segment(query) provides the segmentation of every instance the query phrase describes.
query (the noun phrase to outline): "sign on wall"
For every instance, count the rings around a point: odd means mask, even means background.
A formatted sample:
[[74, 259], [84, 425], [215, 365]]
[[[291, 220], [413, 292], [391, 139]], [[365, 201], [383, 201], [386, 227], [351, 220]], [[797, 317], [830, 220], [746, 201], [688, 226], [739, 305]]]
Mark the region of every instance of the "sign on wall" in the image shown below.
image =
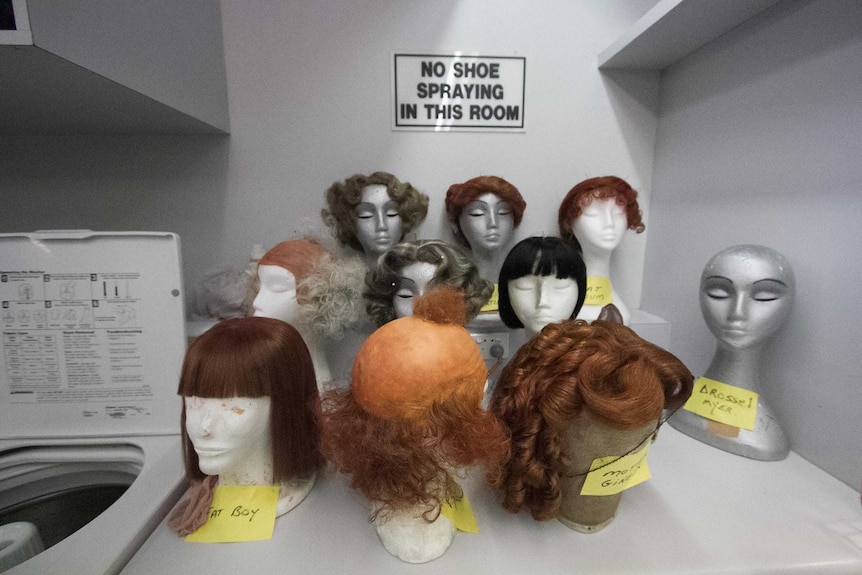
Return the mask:
[[524, 131], [525, 57], [463, 55], [459, 53], [453, 55], [397, 54], [393, 56], [393, 129], [428, 130], [446, 131], [454, 130]]

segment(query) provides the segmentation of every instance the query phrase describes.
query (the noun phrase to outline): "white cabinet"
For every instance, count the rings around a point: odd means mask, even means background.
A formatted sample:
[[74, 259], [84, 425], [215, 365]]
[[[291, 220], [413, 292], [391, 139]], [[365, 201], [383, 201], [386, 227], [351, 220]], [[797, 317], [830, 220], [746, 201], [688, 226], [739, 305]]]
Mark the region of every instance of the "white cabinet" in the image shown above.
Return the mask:
[[15, 16], [15, 30], [0, 30], [0, 134], [141, 133], [228, 133], [229, 121], [220, 7], [218, 0], [37, 0], [11, 0]]

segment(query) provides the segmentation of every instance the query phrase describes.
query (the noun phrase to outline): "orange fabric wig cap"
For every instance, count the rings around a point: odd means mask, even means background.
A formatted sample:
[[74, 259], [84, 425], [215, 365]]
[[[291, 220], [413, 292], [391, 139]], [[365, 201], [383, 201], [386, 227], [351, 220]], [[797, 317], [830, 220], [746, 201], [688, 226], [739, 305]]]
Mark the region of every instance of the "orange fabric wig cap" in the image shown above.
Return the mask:
[[481, 403], [488, 370], [478, 347], [463, 325], [467, 313], [462, 293], [447, 287], [439, 287], [430, 291], [417, 301], [413, 316], [400, 318], [387, 323], [371, 334], [357, 355], [352, 372], [352, 393], [359, 406], [368, 413], [384, 419], [420, 419], [433, 404], [454, 400], [476, 405]]
[[271, 248], [259, 261], [259, 265], [274, 265], [282, 267], [291, 272], [295, 277], [297, 284], [301, 283], [309, 274], [316, 262], [322, 258], [330, 256], [329, 252], [315, 240], [303, 238], [303, 239], [283, 241]]

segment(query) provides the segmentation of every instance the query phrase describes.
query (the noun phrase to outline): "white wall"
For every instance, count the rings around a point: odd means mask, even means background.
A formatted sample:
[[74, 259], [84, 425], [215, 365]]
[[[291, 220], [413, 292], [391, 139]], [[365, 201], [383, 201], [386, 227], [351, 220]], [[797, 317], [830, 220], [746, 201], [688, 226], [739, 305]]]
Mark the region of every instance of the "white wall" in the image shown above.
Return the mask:
[[[354, 173], [387, 170], [412, 183], [432, 197], [429, 215], [417, 236], [451, 238], [444, 217], [443, 199], [448, 185], [482, 174], [500, 175], [517, 185], [529, 204], [517, 238], [535, 234], [556, 234], [556, 207], [570, 187], [586, 177], [616, 173], [641, 191], [643, 207], [649, 206], [658, 74], [628, 74], [609, 80], [596, 71], [596, 55], [653, 5], [656, 0], [545, 1], [539, 5], [525, 0], [356, 1], [320, 0], [273, 2], [266, 0], [222, 0], [222, 10], [232, 133], [229, 137], [143, 137], [125, 136], [21, 137], [0, 139], [0, 186], [5, 206], [0, 212], [0, 231], [27, 231], [46, 228], [153, 229], [174, 231], [181, 234], [187, 289], [213, 266], [244, 262], [253, 243], [270, 245], [299, 233], [321, 230], [319, 214], [327, 186]], [[392, 132], [390, 114], [391, 52], [447, 52], [462, 49], [493, 55], [526, 56], [526, 133], [479, 133]], [[639, 303], [645, 235], [629, 234], [616, 261], [623, 298], [634, 308]], [[628, 93], [649, 94], [639, 101]]]
[[790, 321], [774, 343], [763, 366], [765, 400], [776, 409], [794, 450], [858, 490], [862, 476], [862, 404], [860, 327], [862, 323], [862, 300], [855, 291], [862, 285], [862, 65], [862, 3], [851, 0], [787, 0], [664, 71], [653, 183], [651, 230], [646, 256], [643, 308], [673, 322], [671, 349], [697, 374], [706, 368], [714, 351], [714, 340], [703, 322], [698, 305], [698, 281], [705, 262], [721, 248], [738, 243], [761, 243], [782, 252], [794, 267], [797, 283], [795, 306]]

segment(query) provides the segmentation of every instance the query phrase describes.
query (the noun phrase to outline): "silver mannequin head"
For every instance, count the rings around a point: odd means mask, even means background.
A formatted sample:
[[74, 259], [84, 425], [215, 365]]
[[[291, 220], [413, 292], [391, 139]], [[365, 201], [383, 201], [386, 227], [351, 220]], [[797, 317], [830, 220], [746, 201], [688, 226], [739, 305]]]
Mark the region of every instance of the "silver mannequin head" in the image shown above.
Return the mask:
[[795, 289], [795, 280], [791, 266], [784, 256], [770, 248], [758, 245], [738, 245], [724, 249], [712, 257], [703, 270], [700, 285], [700, 307], [708, 327], [723, 347], [740, 350], [762, 345], [783, 324], [789, 314]]

